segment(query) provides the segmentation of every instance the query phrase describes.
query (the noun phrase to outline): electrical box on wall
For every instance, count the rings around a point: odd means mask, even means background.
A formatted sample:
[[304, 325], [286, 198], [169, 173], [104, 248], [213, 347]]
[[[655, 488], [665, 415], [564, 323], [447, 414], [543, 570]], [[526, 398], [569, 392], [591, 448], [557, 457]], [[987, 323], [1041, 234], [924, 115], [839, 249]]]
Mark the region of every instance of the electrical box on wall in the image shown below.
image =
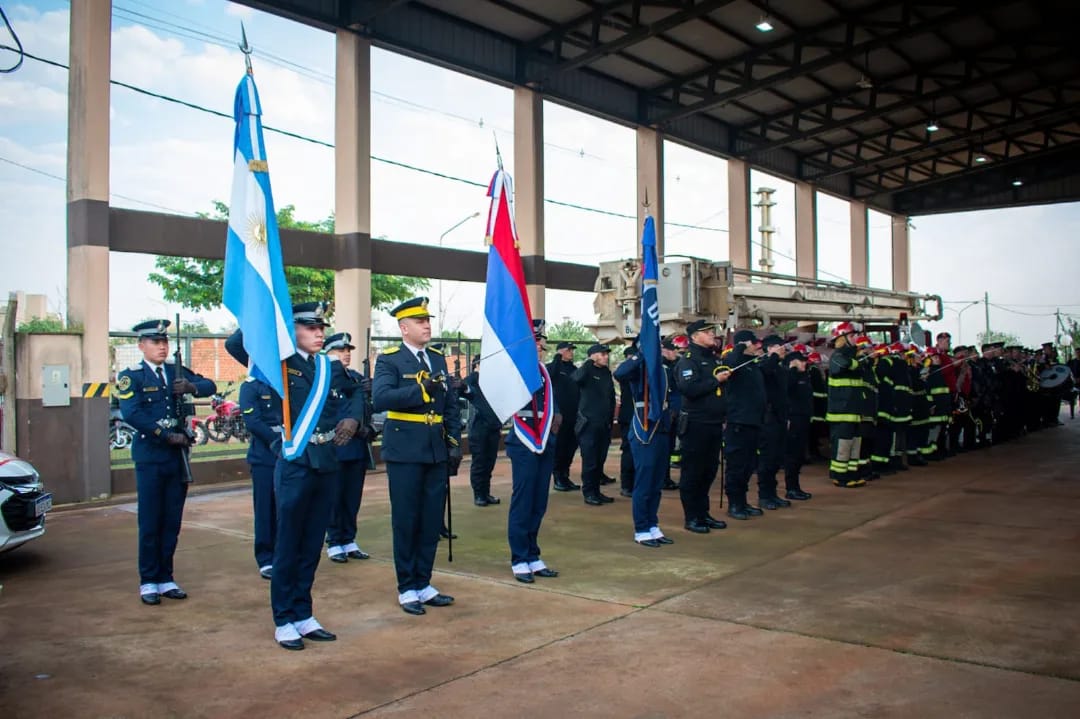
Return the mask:
[[42, 372], [42, 404], [44, 407], [71, 406], [69, 383], [69, 365], [44, 365]]

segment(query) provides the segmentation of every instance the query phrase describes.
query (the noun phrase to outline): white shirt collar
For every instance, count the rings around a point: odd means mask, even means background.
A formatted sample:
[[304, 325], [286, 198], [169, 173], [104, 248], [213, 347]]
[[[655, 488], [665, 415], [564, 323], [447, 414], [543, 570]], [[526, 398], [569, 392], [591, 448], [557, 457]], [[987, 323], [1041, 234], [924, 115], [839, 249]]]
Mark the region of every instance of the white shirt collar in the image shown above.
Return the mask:
[[305, 360], [309, 359], [311, 355], [307, 352], [303, 350], [298, 347], [297, 349], [297, 353]]
[[163, 371], [164, 364], [157, 364], [150, 361], [144, 358], [145, 364], [150, 368], [152, 372], [157, 373], [158, 369], [162, 369]]
[[416, 356], [418, 352], [424, 352], [426, 358], [427, 351], [425, 347], [421, 347], [415, 346], [408, 342], [407, 343], [403, 338], [402, 342], [411, 352], [413, 356]]

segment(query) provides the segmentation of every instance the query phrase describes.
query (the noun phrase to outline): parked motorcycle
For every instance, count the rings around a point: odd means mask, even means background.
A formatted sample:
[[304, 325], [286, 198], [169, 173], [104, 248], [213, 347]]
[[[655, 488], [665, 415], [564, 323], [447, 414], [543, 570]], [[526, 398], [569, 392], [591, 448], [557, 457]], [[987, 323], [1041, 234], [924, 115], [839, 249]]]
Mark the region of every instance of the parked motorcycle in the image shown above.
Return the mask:
[[210, 439], [219, 442], [227, 442], [231, 436], [242, 442], [247, 442], [251, 437], [242, 418], [242, 414], [239, 404], [225, 397], [233, 391], [229, 390], [223, 394], [214, 394], [211, 398], [211, 407], [214, 413], [204, 421], [206, 432]]

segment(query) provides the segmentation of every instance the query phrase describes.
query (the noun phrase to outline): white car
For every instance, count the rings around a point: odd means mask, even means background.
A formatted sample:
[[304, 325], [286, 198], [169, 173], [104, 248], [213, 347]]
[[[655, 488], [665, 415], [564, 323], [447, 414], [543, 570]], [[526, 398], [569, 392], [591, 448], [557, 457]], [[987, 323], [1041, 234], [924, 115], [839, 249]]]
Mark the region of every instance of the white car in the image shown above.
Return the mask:
[[44, 491], [44, 486], [38, 473], [31, 464], [5, 452], [0, 452], [0, 552], [7, 551], [44, 534], [46, 513], [52, 508], [52, 495]]

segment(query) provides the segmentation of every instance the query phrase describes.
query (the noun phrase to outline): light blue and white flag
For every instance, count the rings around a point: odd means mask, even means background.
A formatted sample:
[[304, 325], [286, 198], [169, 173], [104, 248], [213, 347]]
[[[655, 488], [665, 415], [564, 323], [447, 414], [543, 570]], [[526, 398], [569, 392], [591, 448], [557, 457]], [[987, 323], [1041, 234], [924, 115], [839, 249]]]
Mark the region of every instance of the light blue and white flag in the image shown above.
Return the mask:
[[243, 334], [244, 347], [249, 356], [249, 373], [267, 383], [281, 397], [285, 392], [281, 362], [295, 352], [295, 337], [291, 310], [270, 183], [261, 123], [261, 106], [253, 77], [249, 72], [240, 82], [235, 95], [234, 116], [236, 123], [234, 142], [234, 172], [225, 255], [223, 299], [225, 306], [233, 313]]

